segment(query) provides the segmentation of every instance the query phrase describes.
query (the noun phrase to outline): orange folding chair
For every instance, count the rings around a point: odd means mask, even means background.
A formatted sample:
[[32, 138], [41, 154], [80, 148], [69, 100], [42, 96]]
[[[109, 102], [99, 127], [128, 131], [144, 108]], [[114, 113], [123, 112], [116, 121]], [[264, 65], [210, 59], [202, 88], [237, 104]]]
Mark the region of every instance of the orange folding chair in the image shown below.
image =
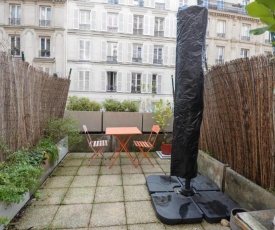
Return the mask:
[[90, 159], [88, 165], [90, 166], [93, 160], [100, 155], [102, 156], [102, 162], [104, 166], [105, 164], [106, 166], [104, 157], [102, 153], [105, 147], [108, 146], [108, 140], [101, 140], [93, 141], [89, 133], [88, 134], [88, 130], [86, 126], [87, 125], [83, 125], [83, 129], [86, 136], [87, 141], [89, 146], [93, 151], [94, 153]]
[[139, 153], [137, 155], [133, 160], [138, 159], [138, 158], [140, 154], [143, 154], [143, 157], [139, 160], [138, 161], [138, 163], [136, 167], [139, 165], [140, 165], [141, 161], [145, 158], [150, 162], [153, 167], [154, 167], [154, 165], [151, 161], [148, 155], [148, 154], [153, 148], [159, 132], [160, 131], [160, 127], [157, 125], [153, 125], [150, 135], [147, 141], [133, 141], [134, 145], [139, 149]]

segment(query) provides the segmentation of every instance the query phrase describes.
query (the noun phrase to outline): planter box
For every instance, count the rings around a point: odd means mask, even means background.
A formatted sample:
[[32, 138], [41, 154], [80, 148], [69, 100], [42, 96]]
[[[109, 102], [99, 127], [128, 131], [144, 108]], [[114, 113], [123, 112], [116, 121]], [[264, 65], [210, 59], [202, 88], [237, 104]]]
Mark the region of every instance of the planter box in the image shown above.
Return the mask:
[[67, 117], [73, 118], [77, 120], [79, 124], [79, 127], [80, 131], [83, 131], [83, 127], [84, 123], [87, 127], [88, 129], [88, 131], [97, 132], [101, 132], [103, 131], [102, 126], [102, 112], [100, 111], [67, 111], [66, 109], [64, 116], [65, 117], [69, 118]]

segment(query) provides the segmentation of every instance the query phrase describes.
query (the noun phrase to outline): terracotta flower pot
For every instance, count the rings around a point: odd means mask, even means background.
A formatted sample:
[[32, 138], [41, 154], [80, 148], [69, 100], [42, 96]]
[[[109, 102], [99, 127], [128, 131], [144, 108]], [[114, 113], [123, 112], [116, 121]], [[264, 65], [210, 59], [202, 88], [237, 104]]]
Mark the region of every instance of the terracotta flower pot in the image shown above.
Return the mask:
[[172, 144], [165, 144], [163, 142], [161, 146], [162, 154], [167, 155], [171, 155]]

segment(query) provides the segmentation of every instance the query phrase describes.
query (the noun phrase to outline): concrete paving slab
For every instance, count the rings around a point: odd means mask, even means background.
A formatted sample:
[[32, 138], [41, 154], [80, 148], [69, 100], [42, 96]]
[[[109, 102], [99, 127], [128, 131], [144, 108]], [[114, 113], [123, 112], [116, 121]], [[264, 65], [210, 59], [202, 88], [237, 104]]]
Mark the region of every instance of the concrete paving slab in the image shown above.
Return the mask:
[[102, 163], [102, 159], [101, 158], [97, 158], [95, 159], [91, 162], [90, 163], [90, 158], [85, 158], [82, 163], [81, 165], [86, 166], [100, 166], [102, 165], [101, 161]]
[[77, 159], [71, 158], [73, 159], [68, 159], [66, 158], [62, 163], [62, 164], [64, 167], [73, 166], [80, 166], [82, 164], [83, 160], [84, 159]]
[[117, 166], [116, 165], [112, 166], [111, 170], [109, 167], [110, 166], [101, 166], [100, 170], [100, 174], [107, 175], [121, 174], [121, 168], [118, 164]]
[[77, 175], [82, 176], [94, 175], [99, 173], [100, 167], [101, 166], [96, 166], [90, 165], [92, 166], [83, 166], [79, 167], [79, 169], [77, 173]]
[[126, 185], [140, 185], [144, 184], [145, 186], [145, 178], [143, 174], [123, 174], [122, 177], [124, 187]]
[[133, 186], [124, 186], [124, 193], [125, 201], [142, 201], [146, 200], [150, 201], [151, 198], [150, 198], [147, 187], [146, 185], [135, 185]]
[[155, 165], [154, 167], [151, 165], [141, 165], [142, 171], [145, 173], [163, 173], [163, 172], [162, 168], [158, 165]]
[[[145, 157], [141, 162], [140, 164], [143, 165], [151, 165], [151, 164]], [[150, 158], [151, 162], [155, 165], [158, 165], [157, 161], [153, 158]], [[141, 155], [139, 158], [139, 162], [142, 158], [142, 157]]]
[[125, 207], [123, 202], [119, 202], [121, 203], [106, 203], [94, 204], [89, 227], [109, 226], [116, 225], [126, 225]]
[[169, 164], [170, 165], [171, 164], [171, 160], [169, 159], [162, 159], [158, 157], [154, 159], [156, 159], [156, 160], [160, 165], [165, 164]]
[[58, 209], [58, 205], [52, 205], [50, 206], [31, 206], [27, 208], [17, 224], [16, 223], [16, 228], [19, 229], [47, 229], [52, 221]]
[[99, 177], [97, 186], [118, 186], [122, 185], [122, 180], [121, 175], [100, 175]]
[[140, 166], [139, 165], [136, 169], [134, 166], [135, 165], [130, 164], [132, 165], [122, 165], [121, 167], [123, 175], [124, 174], [138, 174], [142, 173], [142, 170]]
[[126, 209], [127, 223], [130, 224], [149, 223], [154, 223], [159, 222], [156, 216], [151, 203], [150, 201], [137, 201], [135, 202], [125, 202]]
[[86, 152], [82, 153], [84, 152], [74, 152], [72, 153], [68, 153], [66, 157], [66, 159], [77, 158], [83, 159], [86, 158], [87, 153]]
[[95, 227], [89, 229], [96, 230], [127, 230], [127, 226], [126, 225], [122, 226], [124, 225], [121, 225], [117, 226], [113, 226], [99, 227]]
[[51, 225], [52, 228], [83, 228], [81, 227], [87, 228], [89, 224], [90, 217], [92, 209], [92, 204], [78, 204], [76, 205], [64, 205], [60, 206], [55, 216]]
[[128, 230], [166, 230], [165, 225], [161, 223], [152, 223], [148, 224], [144, 224], [132, 225], [128, 225]]
[[204, 219], [203, 222], [201, 224], [204, 230], [229, 230], [232, 228], [224, 226], [223, 226], [219, 223], [215, 224], [206, 222]]
[[74, 178], [74, 176], [56, 176], [49, 178], [46, 182], [44, 187], [47, 188], [54, 188], [69, 187], [71, 184]]
[[104, 187], [97, 187], [96, 190], [95, 196], [94, 203], [101, 203], [118, 202], [122, 202], [124, 201], [123, 190], [122, 186], [106, 186]]
[[93, 202], [95, 193], [95, 187], [86, 187], [82, 188], [69, 188], [63, 201], [64, 204], [86, 204], [84, 203], [90, 204]]
[[166, 230], [204, 230], [204, 228], [200, 225], [202, 224], [182, 224], [178, 225], [164, 225], [166, 226]]
[[121, 165], [132, 165], [132, 163], [130, 159], [128, 158], [130, 157], [125, 157], [121, 158]]
[[78, 171], [79, 167], [75, 166], [71, 167], [60, 167], [56, 168], [56, 169], [53, 173], [53, 175], [58, 176], [71, 176], [76, 175], [77, 171]]
[[74, 179], [71, 184], [71, 187], [92, 187], [96, 186], [98, 178], [98, 176], [96, 175], [94, 176], [75, 176]]
[[160, 165], [160, 166], [163, 171], [163, 172], [168, 173], [170, 173], [171, 169], [170, 171], [170, 165], [168, 164], [164, 164]]
[[60, 204], [63, 199], [64, 198], [66, 193], [68, 189], [69, 188], [53, 188], [51, 189], [43, 189], [39, 190], [41, 194], [41, 197], [35, 201], [35, 204], [38, 205], [51, 205]]

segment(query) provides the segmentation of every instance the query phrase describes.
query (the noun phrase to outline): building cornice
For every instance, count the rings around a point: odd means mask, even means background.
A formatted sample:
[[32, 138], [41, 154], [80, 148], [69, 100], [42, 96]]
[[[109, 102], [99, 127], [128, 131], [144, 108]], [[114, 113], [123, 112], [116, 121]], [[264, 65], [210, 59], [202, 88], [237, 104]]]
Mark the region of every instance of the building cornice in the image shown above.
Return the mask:
[[209, 15], [214, 16], [219, 16], [228, 18], [232, 18], [242, 20], [252, 21], [255, 22], [260, 22], [259, 19], [256, 19], [249, 16], [248, 15], [246, 16], [234, 13], [228, 13], [224, 11], [215, 11], [209, 10]]

